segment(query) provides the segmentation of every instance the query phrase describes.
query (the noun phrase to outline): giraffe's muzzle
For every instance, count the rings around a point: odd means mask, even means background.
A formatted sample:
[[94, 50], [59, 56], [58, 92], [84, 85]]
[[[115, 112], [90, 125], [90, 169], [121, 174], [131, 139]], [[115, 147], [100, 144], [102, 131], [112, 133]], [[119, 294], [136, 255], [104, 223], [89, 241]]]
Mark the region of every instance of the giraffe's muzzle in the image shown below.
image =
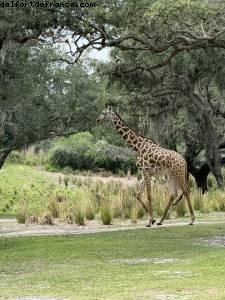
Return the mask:
[[100, 122], [103, 118], [101, 115], [96, 118], [96, 122]]

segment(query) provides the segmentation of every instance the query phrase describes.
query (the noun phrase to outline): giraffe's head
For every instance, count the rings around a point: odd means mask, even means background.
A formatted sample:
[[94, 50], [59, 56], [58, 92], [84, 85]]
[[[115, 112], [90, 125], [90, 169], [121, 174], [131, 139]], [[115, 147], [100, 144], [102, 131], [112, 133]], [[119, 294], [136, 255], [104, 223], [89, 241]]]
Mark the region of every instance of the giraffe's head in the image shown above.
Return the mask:
[[97, 117], [96, 121], [99, 122], [103, 120], [113, 120], [116, 115], [111, 106], [106, 106], [106, 107], [101, 114]]

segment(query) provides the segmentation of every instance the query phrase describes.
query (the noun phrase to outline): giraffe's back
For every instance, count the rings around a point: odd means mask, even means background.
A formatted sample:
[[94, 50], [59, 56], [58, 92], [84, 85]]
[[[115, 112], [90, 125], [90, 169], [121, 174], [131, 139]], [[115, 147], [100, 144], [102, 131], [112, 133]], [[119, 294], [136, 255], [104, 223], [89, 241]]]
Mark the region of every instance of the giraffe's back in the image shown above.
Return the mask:
[[139, 152], [137, 163], [138, 168], [143, 170], [147, 170], [151, 174], [155, 176], [168, 175], [176, 178], [181, 181], [186, 181], [187, 168], [185, 159], [177, 152], [160, 147], [161, 146], [151, 144], [149, 145], [146, 143]]

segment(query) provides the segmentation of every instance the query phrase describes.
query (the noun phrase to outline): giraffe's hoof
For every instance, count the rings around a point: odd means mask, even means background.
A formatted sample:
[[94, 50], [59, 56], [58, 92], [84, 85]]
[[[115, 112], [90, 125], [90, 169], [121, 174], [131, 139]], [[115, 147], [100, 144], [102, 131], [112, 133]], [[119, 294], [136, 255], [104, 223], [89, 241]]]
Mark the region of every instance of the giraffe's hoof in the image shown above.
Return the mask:
[[151, 222], [153, 226], [155, 224], [156, 220], [154, 220], [156, 219], [152, 220], [152, 222]]
[[151, 227], [151, 224], [148, 224], [144, 227]]
[[163, 224], [159, 222], [158, 221], [157, 225], [160, 226]]
[[195, 223], [191, 222], [187, 225], [195, 225], [193, 224]]

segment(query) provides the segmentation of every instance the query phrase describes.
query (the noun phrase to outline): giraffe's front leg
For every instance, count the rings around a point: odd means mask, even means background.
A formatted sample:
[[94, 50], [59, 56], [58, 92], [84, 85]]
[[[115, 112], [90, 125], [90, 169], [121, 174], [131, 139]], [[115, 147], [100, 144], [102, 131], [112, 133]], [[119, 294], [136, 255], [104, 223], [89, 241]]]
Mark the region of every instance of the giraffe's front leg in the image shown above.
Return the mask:
[[156, 221], [153, 217], [153, 208], [152, 204], [151, 189], [151, 176], [149, 174], [145, 174], [144, 179], [145, 177], [145, 181], [147, 192], [147, 196], [149, 207], [149, 212], [148, 210], [149, 216], [149, 223], [145, 226], [147, 227], [151, 227], [151, 225], [153, 225]]
[[142, 197], [144, 192], [145, 184], [144, 178], [143, 176], [138, 186], [138, 190], [136, 196], [137, 199], [140, 203], [146, 212], [148, 213], [148, 211], [149, 211], [147, 206], [143, 200]]

